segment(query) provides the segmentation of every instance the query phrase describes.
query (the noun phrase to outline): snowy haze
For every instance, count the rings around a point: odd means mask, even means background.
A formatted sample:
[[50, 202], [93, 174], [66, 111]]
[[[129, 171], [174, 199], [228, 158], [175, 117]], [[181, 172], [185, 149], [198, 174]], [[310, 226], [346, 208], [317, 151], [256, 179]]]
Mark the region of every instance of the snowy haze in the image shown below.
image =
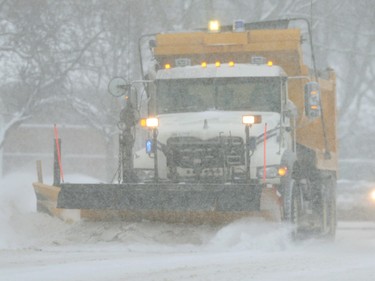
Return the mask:
[[[173, 1], [168, 0], [90, 1], [67, 0], [63, 1], [3, 0], [0, 4], [0, 136], [0, 281], [34, 281], [55, 280], [59, 281], [146, 280], [310, 280], [370, 281], [375, 279], [375, 207], [368, 199], [369, 191], [375, 187], [375, 166], [374, 93], [375, 69], [374, 18], [375, 2], [371, 0], [352, 1], [346, 0], [305, 0]], [[119, 76], [129, 81], [140, 78], [137, 43], [140, 35], [163, 31], [190, 30], [205, 27], [209, 19], [216, 18], [228, 26], [235, 19], [243, 18], [246, 22], [301, 17], [311, 19], [318, 69], [333, 67], [337, 75], [338, 132], [340, 145], [340, 167], [338, 191], [338, 228], [335, 242], [312, 239], [295, 243], [290, 240], [288, 226], [256, 219], [239, 220], [223, 227], [175, 225], [147, 222], [93, 222], [77, 221], [69, 224], [36, 211], [36, 201], [31, 182], [36, 181], [35, 160], [42, 159], [45, 182], [51, 184], [53, 124], [58, 124], [63, 145], [63, 162], [68, 182], [89, 182], [112, 178], [116, 167], [118, 129], [116, 125], [124, 101], [107, 95], [107, 84], [112, 77]]]

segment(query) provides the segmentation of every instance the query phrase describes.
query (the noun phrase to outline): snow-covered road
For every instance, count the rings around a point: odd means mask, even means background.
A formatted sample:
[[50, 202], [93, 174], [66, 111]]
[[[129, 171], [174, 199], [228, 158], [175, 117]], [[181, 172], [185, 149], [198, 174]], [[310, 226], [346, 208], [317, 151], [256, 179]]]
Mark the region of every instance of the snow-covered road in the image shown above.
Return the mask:
[[[117, 222], [81, 222], [67, 224], [43, 214], [38, 214], [29, 209], [33, 202], [30, 186], [2, 190], [0, 204], [0, 281], [45, 281], [63, 281], [144, 280], [299, 280], [341, 280], [354, 280], [358, 281], [375, 280], [375, 222], [340, 222], [336, 241], [309, 240], [297, 243], [291, 242], [288, 237], [288, 230], [285, 226], [260, 220], [242, 220], [223, 227], [171, 225], [146, 222], [133, 223]], [[1, 182], [3, 187], [14, 183], [14, 179]]]
[[338, 280], [375, 280], [375, 223], [340, 223], [337, 238], [334, 243], [316, 240], [305, 241], [295, 244], [289, 241], [282, 227], [259, 221], [240, 221], [218, 230], [206, 227], [190, 228], [181, 226], [159, 225], [148, 223], [118, 224], [113, 226], [100, 224], [61, 225], [43, 216], [33, 216], [33, 219], [39, 219], [50, 224], [50, 235], [41, 229], [40, 237], [30, 237], [30, 245], [24, 244], [22, 248], [5, 249], [0, 251], [0, 281], [33, 280], [37, 281], [50, 280], [58, 281], [73, 280], [203, 280]]

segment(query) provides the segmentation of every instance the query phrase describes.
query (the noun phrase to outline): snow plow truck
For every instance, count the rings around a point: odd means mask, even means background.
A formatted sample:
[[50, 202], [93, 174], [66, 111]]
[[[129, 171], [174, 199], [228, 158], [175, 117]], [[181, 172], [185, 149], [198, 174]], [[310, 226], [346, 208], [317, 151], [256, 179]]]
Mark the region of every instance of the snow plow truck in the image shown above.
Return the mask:
[[[175, 32], [146, 35], [138, 39], [142, 77], [139, 81], [128, 82], [121, 78], [114, 78], [109, 84], [109, 92], [116, 96], [125, 96], [126, 104], [119, 117], [119, 158], [118, 183], [82, 184], [60, 182], [59, 165], [55, 163], [55, 178], [53, 186], [37, 182], [33, 184], [37, 198], [38, 209], [63, 218], [68, 210], [77, 212], [81, 218], [94, 219], [120, 218], [127, 220], [140, 219], [188, 223], [227, 223], [247, 216], [257, 216], [292, 224], [295, 234], [311, 233], [331, 237], [335, 236], [336, 222], [336, 192], [337, 160], [335, 72], [331, 69], [317, 71], [309, 22], [303, 18], [250, 23], [235, 20], [233, 26], [220, 26], [217, 21], [211, 21], [208, 28], [189, 32]], [[135, 150], [134, 130], [146, 130], [143, 148]], [[302, 42], [309, 41], [311, 68], [304, 64]], [[147, 98], [143, 100], [134, 88], [137, 83], [147, 92]], [[290, 26], [297, 23], [306, 26], [307, 38], [303, 38], [301, 29]], [[60, 159], [58, 143], [55, 148], [55, 158]], [[145, 55], [146, 40], [149, 53]], [[147, 104], [141, 111], [140, 104]]]

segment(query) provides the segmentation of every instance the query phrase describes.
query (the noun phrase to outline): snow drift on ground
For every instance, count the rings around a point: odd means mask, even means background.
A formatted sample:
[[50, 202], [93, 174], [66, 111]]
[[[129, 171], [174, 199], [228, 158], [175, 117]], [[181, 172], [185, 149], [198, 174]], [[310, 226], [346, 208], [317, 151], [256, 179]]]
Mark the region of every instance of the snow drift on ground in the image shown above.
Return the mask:
[[31, 182], [36, 179], [31, 178], [29, 174], [13, 174], [0, 180], [0, 248], [15, 246], [20, 240], [23, 234], [17, 231], [19, 220], [26, 214], [30, 214], [35, 212], [36, 201], [34, 193], [31, 187]]
[[205, 226], [171, 225], [152, 222], [91, 222], [81, 221], [69, 224], [55, 218], [35, 212], [35, 198], [31, 184], [35, 177], [27, 174], [9, 175], [0, 181], [0, 281], [26, 280], [31, 281], [76, 281], [153, 280], [161, 281], [172, 280], [312, 280], [331, 281], [374, 280], [375, 224], [368, 222], [364, 223], [340, 222], [336, 241], [332, 243], [312, 239], [296, 243], [290, 242], [288, 226], [277, 223], [271, 223], [258, 219], [242, 219], [223, 227]]
[[[36, 198], [32, 186], [32, 182], [36, 181], [36, 175], [28, 173], [12, 174], [0, 179], [0, 249], [9, 248], [31, 247], [36, 241], [52, 241], [54, 238], [54, 233], [61, 236], [61, 231], [64, 231], [68, 226], [57, 219], [52, 218], [46, 215], [36, 213]], [[71, 175], [66, 177], [73, 182], [95, 182], [95, 179], [88, 177], [77, 175]], [[48, 183], [52, 182], [52, 178], [48, 178], [44, 181]]]
[[[90, 243], [114, 242], [143, 245], [157, 244], [170, 245], [178, 244], [195, 245], [204, 245], [208, 248], [235, 250], [241, 249], [264, 250], [284, 249], [290, 246], [289, 235], [289, 228], [284, 225], [266, 222], [260, 219], [245, 219], [234, 222], [222, 228], [210, 226], [200, 226], [170, 225], [161, 223], [143, 222], [134, 223], [126, 222], [79, 222], [68, 224], [44, 214], [36, 213], [36, 200], [32, 185], [36, 175], [24, 173], [20, 173], [7, 176], [0, 180], [0, 249], [8, 249], [34, 247], [41, 247], [47, 245], [65, 245], [77, 243]], [[338, 207], [352, 205], [356, 197], [352, 194], [348, 198], [347, 193], [338, 193]], [[80, 175], [67, 175], [65, 181], [74, 182], [99, 182], [96, 179]], [[46, 183], [53, 182], [50, 178], [45, 180]], [[340, 184], [346, 188], [346, 181]]]

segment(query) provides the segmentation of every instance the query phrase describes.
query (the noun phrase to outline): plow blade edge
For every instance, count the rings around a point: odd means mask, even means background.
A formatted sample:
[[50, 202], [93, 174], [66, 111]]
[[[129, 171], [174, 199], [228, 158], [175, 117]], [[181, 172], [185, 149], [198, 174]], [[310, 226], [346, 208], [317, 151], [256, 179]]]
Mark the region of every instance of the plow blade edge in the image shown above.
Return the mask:
[[160, 183], [157, 184], [61, 184], [61, 190], [58, 197], [57, 208], [70, 209], [81, 209], [82, 214], [86, 217], [102, 219], [108, 216], [132, 219], [143, 219], [158, 220], [170, 222], [188, 222], [197, 223], [206, 222], [223, 223], [260, 212], [260, 205], [261, 189], [257, 186], [225, 184], [182, 184]]

